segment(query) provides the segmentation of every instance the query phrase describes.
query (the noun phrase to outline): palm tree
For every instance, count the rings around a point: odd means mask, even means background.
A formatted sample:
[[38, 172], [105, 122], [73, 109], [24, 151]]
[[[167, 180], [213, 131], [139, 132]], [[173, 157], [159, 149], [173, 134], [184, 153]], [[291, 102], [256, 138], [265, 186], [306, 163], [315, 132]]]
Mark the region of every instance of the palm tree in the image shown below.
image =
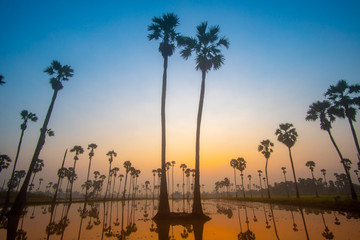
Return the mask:
[[283, 173], [284, 177], [284, 181], [287, 193], [288, 199], [290, 197], [288, 188], [287, 183], [286, 175], [287, 171], [286, 172], [286, 167], [281, 167], [281, 169]]
[[335, 118], [333, 114], [334, 109], [330, 109], [331, 105], [329, 101], [317, 101], [309, 106], [309, 111], [308, 109], [307, 115], [305, 119], [308, 121], [316, 121], [318, 118], [320, 121], [320, 128], [328, 133], [331, 141], [337, 152], [340, 158], [340, 160], [343, 165], [345, 172], [350, 184], [349, 184], [352, 197], [353, 200], [357, 199], [357, 195], [354, 188], [349, 171], [348, 171], [346, 166], [344, 160], [343, 156], [334, 139], [332, 135], [331, 130], [332, 126], [331, 123], [335, 121]]
[[315, 189], [316, 196], [318, 199], [319, 195], [317, 189], [315, 178], [313, 173], [314, 171], [314, 169], [316, 165], [314, 161], [307, 161], [305, 165], [305, 166], [309, 167], [310, 170], [312, 175], [313, 182]]
[[117, 196], [117, 200], [119, 197], [119, 195], [121, 190], [121, 186], [122, 180], [124, 177], [123, 173], [122, 175], [121, 173], [119, 176], [120, 181], [119, 179], [119, 186]]
[[195, 173], [195, 180], [194, 197], [192, 214], [202, 216], [203, 214], [200, 193], [200, 169], [199, 171], [200, 163], [200, 131], [205, 89], [205, 81], [207, 72], [212, 69], [217, 70], [224, 64], [224, 58], [219, 47], [223, 46], [227, 48], [229, 47], [229, 41], [224, 37], [219, 37], [218, 35], [220, 30], [220, 26], [213, 26], [208, 29], [208, 25], [206, 21], [197, 26], [197, 39], [188, 37], [178, 37], [178, 44], [184, 48], [181, 51], [181, 56], [186, 59], [188, 59], [194, 50], [196, 57], [196, 70], [200, 70], [202, 74], [201, 88], [198, 112], [197, 119], [196, 142]]
[[13, 204], [9, 214], [8, 222], [11, 227], [8, 227], [7, 235], [10, 239], [15, 237], [16, 231], [21, 213], [26, 204], [26, 197], [28, 186], [30, 182], [31, 175], [42, 148], [45, 143], [45, 139], [47, 128], [57, 95], [59, 90], [63, 89], [62, 81], [66, 81], [73, 76], [73, 69], [68, 65], [61, 66], [60, 62], [54, 60], [49, 67], [48, 67], [43, 71], [51, 75], [56, 74], [56, 76], [51, 78], [50, 82], [54, 91], [50, 105], [40, 132], [40, 134], [37, 145], [34, 152], [29, 168], [22, 187]]
[[180, 167], [182, 169], [183, 173], [183, 182], [182, 186], [183, 192], [183, 201], [185, 198], [185, 194], [184, 189], [185, 185], [184, 180], [185, 182], [185, 170], [187, 169], [187, 165], [185, 164], [181, 164]]
[[125, 200], [126, 188], [127, 181], [128, 175], [129, 171], [130, 173], [131, 167], [131, 163], [130, 161], [126, 161], [123, 163], [124, 169], [125, 167], [125, 172], [126, 172], [124, 185], [123, 196], [123, 200]]
[[242, 182], [243, 197], [245, 198], [245, 192], [244, 185], [243, 176], [243, 172], [246, 168], [246, 160], [245, 162], [244, 158], [241, 157], [237, 158], [237, 163], [238, 161], [237, 168], [240, 172], [240, 174]]
[[[331, 101], [332, 105], [329, 110], [336, 116], [340, 118], [347, 118], [349, 123], [355, 144], [357, 151], [359, 157], [360, 155], [360, 148], [355, 129], [352, 123], [356, 121], [357, 108], [355, 108], [356, 104], [356, 100], [351, 96], [355, 93], [360, 93], [360, 85], [356, 84], [357, 85], [350, 85], [344, 80], [339, 80], [336, 86], [331, 85], [325, 94], [326, 97]], [[359, 160], [360, 163], [360, 157]]]
[[38, 159], [35, 165], [33, 172], [34, 173], [30, 186], [33, 186], [31, 187], [29, 188], [29, 192], [31, 191], [34, 185], [33, 184], [33, 182], [37, 173], [41, 171], [44, 166], [44, 164], [43, 160], [39, 159]]
[[113, 158], [117, 156], [117, 153], [113, 150], [110, 151], [105, 155], [109, 156], [109, 160], [108, 158], [109, 164], [108, 179], [105, 192], [104, 200], [106, 200], [107, 194], [109, 190], [109, 184], [111, 180], [110, 173], [111, 175], [111, 169], [112, 171], [111, 165], [113, 161]]
[[[89, 155], [89, 163], [87, 177], [86, 183], [87, 182], [89, 181], [89, 177], [91, 165], [91, 161], [93, 156], [94, 156], [94, 149], [98, 148], [97, 147], [97, 145], [93, 143], [92, 143], [88, 145], [88, 150], [90, 150]], [[86, 186], [85, 201], [86, 202], [87, 202], [88, 194], [88, 186]]]
[[326, 169], [322, 169], [319, 171], [321, 171], [324, 177], [324, 181], [325, 185], [327, 185], [326, 174]]
[[[76, 162], [80, 159], [79, 158], [78, 156], [84, 152], [84, 149], [80, 146], [76, 145], [69, 151], [71, 152], [75, 152], [73, 168], [71, 169], [73, 169], [73, 173], [75, 173], [76, 166]], [[72, 174], [70, 189], [70, 202], [72, 202], [72, 193], [73, 185], [75, 174]]]
[[280, 124], [278, 129], [276, 130], [275, 135], [279, 136], [278, 137], [277, 140], [282, 143], [286, 145], [288, 147], [290, 160], [292, 168], [296, 192], [296, 197], [298, 198], [300, 197], [298, 189], [296, 175], [292, 157], [291, 152], [291, 147], [293, 147], [297, 139], [298, 134], [297, 134], [296, 130], [293, 126], [293, 124], [287, 123], [283, 123], [285, 124]]
[[263, 198], [262, 186], [261, 179], [262, 170], [258, 170], [259, 179], [260, 187], [261, 194], [261, 198]]
[[153, 199], [154, 201], [155, 187], [155, 177], [157, 172], [156, 169], [154, 169], [152, 170], [153, 176]]
[[251, 181], [252, 175], [249, 174], [248, 176], [249, 182], [249, 188], [251, 199], [252, 197], [251, 185]]
[[258, 151], [262, 153], [265, 156], [266, 160], [265, 171], [267, 183], [268, 189], [268, 197], [270, 200], [270, 192], [268, 178], [267, 168], [268, 164], [268, 159], [269, 159], [271, 154], [273, 151], [272, 147], [275, 145], [268, 139], [264, 140], [263, 140], [258, 147]]
[[161, 182], [160, 193], [159, 206], [157, 215], [158, 217], [170, 214], [170, 209], [168, 199], [167, 187], [166, 178], [166, 135], [165, 112], [166, 90], [167, 80], [167, 76], [168, 58], [174, 54], [176, 38], [178, 34], [175, 29], [179, 24], [179, 18], [173, 13], [162, 14], [162, 17], [152, 17], [152, 24], [148, 26], [148, 31], [151, 31], [147, 38], [150, 40], [157, 40], [161, 39], [159, 47], [159, 51], [162, 55], [164, 61], [163, 66], [162, 94], [161, 101], [161, 117], [162, 139], [161, 164], [162, 173]]
[[356, 168], [356, 170], [354, 170], [354, 172], [356, 175], [359, 182], [360, 182], [360, 179], [358, 173], [359, 172]]
[[[27, 127], [27, 124], [28, 120], [33, 121], [31, 122], [36, 122], [38, 119], [35, 113], [28, 112], [27, 110], [22, 110], [20, 114], [23, 121], [21, 125], [20, 124], [21, 133], [19, 141], [16, 155], [12, 172], [10, 179], [12, 179], [13, 178], [16, 167], [21, 146], [24, 133]], [[5, 203], [6, 209], [9, 203], [11, 189], [9, 188], [7, 192]]]
[[230, 162], [230, 166], [233, 167], [234, 171], [234, 175], [235, 189], [235, 194], [237, 198], [237, 190], [236, 175], [236, 170], [238, 163], [239, 162], [235, 159], [232, 159]]
[[146, 194], [146, 198], [144, 199], [148, 199], [148, 193], [147, 195], [148, 189], [148, 185], [149, 187], [150, 183], [147, 179], [147, 181], [145, 181], [145, 186]]
[[39, 178], [39, 184], [37, 190], [38, 191], [40, 191], [41, 184], [43, 180], [43, 178]]
[[[10, 157], [8, 155], [2, 154], [0, 156], [0, 173], [3, 169], [7, 169], [10, 164], [11, 160], [12, 161]], [[13, 174], [12, 177], [10, 179], [14, 178], [13, 177]]]
[[0, 85], [2, 85], [6, 83], [6, 82], [2, 80], [4, 79], [3, 75], [0, 75]]
[[172, 173], [172, 198], [174, 194], [174, 167], [176, 163], [175, 161], [171, 161]]

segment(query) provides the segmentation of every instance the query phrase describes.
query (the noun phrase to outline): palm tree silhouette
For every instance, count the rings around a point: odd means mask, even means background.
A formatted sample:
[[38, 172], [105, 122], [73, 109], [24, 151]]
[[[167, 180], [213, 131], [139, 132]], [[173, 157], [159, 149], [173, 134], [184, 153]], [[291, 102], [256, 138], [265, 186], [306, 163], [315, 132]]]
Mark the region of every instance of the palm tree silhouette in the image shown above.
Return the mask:
[[76, 145], [69, 151], [71, 152], [75, 152], [73, 168], [71, 169], [73, 169], [73, 173], [71, 178], [70, 193], [70, 202], [72, 202], [72, 192], [74, 180], [75, 175], [76, 171], [75, 172], [76, 167], [76, 163], [79, 159], [79, 157], [78, 156], [84, 152], [84, 149], [80, 146]]
[[325, 185], [327, 185], [326, 174], [326, 169], [322, 169], [319, 171], [321, 171], [324, 177], [324, 181]]
[[250, 197], [252, 198], [251, 184], [251, 181], [252, 175], [248, 174], [250, 175], [247, 176], [249, 180], [249, 185]]
[[123, 165], [125, 169], [126, 174], [125, 177], [124, 186], [123, 195], [122, 199], [125, 200], [126, 188], [127, 181], [128, 175], [129, 171], [130, 173], [131, 167], [131, 162], [129, 161], [125, 161], [123, 164]]
[[258, 151], [262, 153], [265, 156], [266, 160], [265, 171], [267, 183], [268, 189], [268, 197], [270, 200], [270, 192], [268, 180], [267, 165], [268, 167], [268, 159], [269, 159], [271, 154], [273, 151], [272, 147], [275, 145], [268, 139], [264, 140], [263, 140], [258, 147]]
[[183, 175], [183, 183], [182, 187], [183, 191], [183, 201], [185, 198], [185, 194], [184, 189], [185, 185], [184, 180], [185, 182], [185, 170], [187, 169], [187, 165], [185, 164], [181, 164], [180, 167], [182, 169]]
[[[332, 105], [329, 110], [336, 116], [340, 118], [347, 118], [349, 123], [355, 144], [359, 158], [360, 154], [360, 148], [355, 129], [352, 123], [356, 121], [357, 108], [355, 108], [356, 104], [356, 99], [351, 96], [354, 94], [360, 92], [360, 85], [356, 84], [357, 85], [350, 85], [344, 80], [340, 80], [335, 86], [331, 84], [325, 95], [330, 101], [331, 101]], [[359, 162], [360, 164], [360, 157]]]
[[295, 170], [291, 153], [291, 147], [293, 147], [297, 139], [298, 134], [297, 134], [296, 130], [291, 123], [283, 123], [285, 124], [280, 124], [278, 129], [276, 130], [275, 135], [279, 136], [278, 137], [277, 139], [280, 143], [281, 142], [287, 146], [289, 151], [289, 155], [293, 173], [295, 186], [296, 192], [296, 197], [298, 198], [300, 197], [298, 189], [297, 181], [296, 177]]
[[166, 178], [166, 134], [165, 111], [166, 92], [167, 80], [167, 76], [168, 58], [174, 54], [176, 38], [178, 34], [175, 29], [179, 24], [179, 18], [173, 13], [162, 14], [162, 17], [152, 17], [152, 24], [148, 26], [148, 31], [151, 31], [147, 38], [150, 40], [157, 40], [161, 39], [159, 47], [159, 51], [162, 55], [164, 61], [163, 66], [162, 94], [161, 101], [161, 117], [162, 139], [161, 163], [162, 175], [161, 180], [159, 206], [157, 215], [158, 217], [170, 214], [170, 209], [168, 200], [168, 196]]
[[261, 198], [263, 198], [262, 186], [261, 179], [262, 170], [258, 170], [259, 180], [260, 186]]
[[117, 196], [117, 200], [119, 197], [119, 195], [121, 190], [121, 186], [122, 180], [124, 177], [123, 173], [122, 175], [121, 173], [119, 176], [120, 181], [119, 179], [119, 186]]
[[4, 79], [3, 75], [0, 75], [0, 85], [2, 85], [6, 83], [6, 82], [2, 80]]
[[38, 191], [40, 191], [41, 184], [43, 180], [43, 178], [39, 178], [39, 184], [37, 190]]
[[246, 168], [246, 160], [245, 162], [244, 158], [241, 157], [237, 158], [237, 163], [238, 161], [237, 168], [240, 172], [241, 179], [242, 183], [243, 196], [245, 199], [245, 192], [244, 185], [243, 176], [243, 172]]
[[305, 165], [305, 166], [309, 167], [309, 168], [311, 172], [314, 186], [316, 195], [317, 199], [319, 196], [317, 189], [316, 183], [314, 175], [314, 169], [316, 165], [314, 161], [307, 161]]
[[110, 173], [111, 175], [111, 169], [112, 171], [111, 165], [113, 161], [113, 158], [117, 156], [117, 153], [113, 150], [110, 151], [105, 155], [109, 156], [109, 160], [108, 158], [109, 164], [108, 179], [105, 192], [104, 199], [105, 200], [106, 200], [107, 194], [109, 190], [109, 184], [111, 180]]
[[[0, 156], [0, 173], [3, 169], [7, 169], [10, 164], [11, 160], [12, 161], [10, 157], [8, 155], [2, 154]], [[13, 177], [13, 174], [12, 177], [10, 179], [14, 178]]]
[[290, 197], [287, 183], [286, 175], [287, 171], [286, 172], [286, 167], [281, 167], [281, 169], [283, 173], [284, 177], [284, 181], [287, 193], [288, 199]]
[[29, 192], [31, 191], [34, 185], [33, 183], [35, 178], [36, 174], [41, 171], [44, 166], [44, 164], [43, 160], [39, 159], [38, 159], [35, 165], [33, 172], [34, 174], [32, 179], [31, 182], [30, 186], [33, 186], [29, 188]]
[[51, 78], [50, 82], [54, 91], [51, 102], [42, 127], [40, 133], [39, 139], [32, 158], [28, 171], [21, 189], [14, 202], [10, 211], [8, 220], [11, 227], [8, 228], [7, 234], [10, 239], [15, 237], [15, 235], [21, 213], [26, 204], [26, 197], [28, 186], [30, 182], [31, 175], [33, 171], [36, 161], [39, 157], [42, 148], [45, 143], [45, 139], [47, 128], [57, 95], [59, 90], [63, 89], [62, 81], [66, 81], [73, 76], [73, 69], [68, 65], [61, 66], [60, 62], [54, 60], [49, 67], [48, 67], [43, 71], [51, 75], [57, 74], [56, 76]]
[[[90, 150], [89, 155], [89, 163], [87, 177], [86, 183], [90, 182], [89, 181], [89, 177], [91, 165], [91, 161], [93, 156], [94, 156], [94, 149], [98, 148], [96, 147], [98, 146], [94, 143], [92, 143], [88, 145], [88, 150]], [[87, 202], [88, 198], [88, 186], [86, 186], [85, 198], [85, 202]]]
[[[15, 172], [18, 159], [22, 142], [23, 137], [26, 129], [28, 120], [33, 121], [31, 122], [36, 122], [38, 119], [35, 113], [28, 112], [27, 110], [22, 110], [20, 114], [23, 121], [21, 125], [20, 124], [21, 133], [19, 141], [16, 155], [12, 172], [10, 179], [12, 179], [14, 176], [14, 172]], [[5, 202], [6, 209], [7, 208], [9, 204], [10, 196], [11, 189], [9, 187], [8, 189]]]
[[175, 161], [171, 161], [172, 173], [172, 197], [175, 197], [173, 196], [174, 194], [174, 167], [176, 163]]
[[359, 182], [360, 182], [360, 179], [358, 173], [359, 172], [356, 168], [356, 170], [354, 170], [354, 172], [356, 175]]
[[309, 106], [309, 111], [308, 109], [307, 115], [305, 119], [308, 121], [316, 121], [318, 118], [320, 121], [320, 128], [328, 133], [331, 141], [333, 144], [340, 158], [340, 160], [343, 165], [345, 172], [350, 184], [350, 189], [352, 197], [353, 200], [357, 199], [357, 195], [354, 188], [349, 171], [348, 171], [346, 166], [344, 160], [343, 156], [334, 139], [332, 135], [331, 130], [332, 126], [331, 123], [335, 121], [334, 112], [334, 107], [331, 111], [331, 105], [329, 101], [317, 101]]
[[239, 162], [235, 159], [232, 159], [230, 162], [230, 166], [233, 167], [234, 171], [234, 175], [235, 189], [235, 194], [237, 198], [237, 190], [236, 175], [236, 170], [238, 163]]
[[196, 70], [200, 70], [202, 74], [201, 88], [198, 112], [197, 119], [196, 142], [195, 173], [195, 182], [193, 206], [192, 214], [202, 216], [203, 214], [201, 203], [200, 190], [200, 129], [201, 123], [205, 89], [205, 81], [207, 72], [212, 69], [217, 70], [224, 64], [224, 58], [219, 47], [223, 46], [227, 48], [229, 47], [229, 41], [224, 37], [219, 37], [218, 35], [220, 30], [220, 26], [213, 26], [208, 29], [208, 25], [206, 21], [197, 26], [197, 39], [188, 37], [178, 37], [178, 45], [184, 48], [181, 51], [181, 56], [186, 59], [188, 59], [194, 51], [196, 55]]

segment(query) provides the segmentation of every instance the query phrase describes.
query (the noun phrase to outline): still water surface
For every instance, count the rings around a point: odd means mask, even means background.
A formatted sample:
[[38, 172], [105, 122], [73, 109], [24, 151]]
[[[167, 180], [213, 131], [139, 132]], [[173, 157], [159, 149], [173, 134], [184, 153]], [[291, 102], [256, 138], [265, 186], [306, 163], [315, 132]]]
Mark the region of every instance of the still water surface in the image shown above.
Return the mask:
[[[19, 234], [29, 239], [134, 239], [168, 239], [173, 240], [190, 239], [203, 240], [234, 239], [289, 239], [293, 240], [302, 239], [334, 239], [349, 240], [360, 239], [360, 220], [356, 214], [320, 210], [258, 203], [240, 202], [221, 200], [203, 200], [203, 211], [212, 218], [206, 223], [175, 225], [166, 224], [161, 226], [150, 220], [157, 210], [157, 201], [147, 200], [132, 200], [123, 202], [92, 203], [85, 206], [86, 211], [84, 211], [84, 203], [68, 204], [58, 204], [53, 213], [51, 224], [49, 225], [51, 215], [50, 211], [50, 205], [36, 206], [29, 206], [24, 217], [20, 219]], [[170, 203], [173, 211], [190, 211], [191, 202], [179, 200]], [[0, 229], [0, 239], [6, 239], [5, 229]]]

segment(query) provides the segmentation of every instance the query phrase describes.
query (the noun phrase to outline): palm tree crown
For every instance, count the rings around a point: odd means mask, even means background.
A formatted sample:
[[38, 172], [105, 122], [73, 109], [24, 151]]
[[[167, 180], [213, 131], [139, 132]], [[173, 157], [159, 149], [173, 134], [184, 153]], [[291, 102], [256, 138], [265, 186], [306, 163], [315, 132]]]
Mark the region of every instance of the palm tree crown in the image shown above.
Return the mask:
[[287, 146], [289, 148], [291, 148], [295, 143], [297, 139], [298, 135], [295, 128], [293, 128], [293, 124], [289, 123], [283, 123], [285, 124], [280, 124], [278, 129], [276, 130], [275, 135], [279, 136], [277, 140], [281, 142]]
[[50, 66], [45, 69], [44, 72], [48, 73], [50, 76], [54, 74], [58, 74], [56, 75], [58, 76], [50, 78], [50, 82], [54, 90], [59, 90], [63, 88], [61, 81], [68, 81], [70, 76], [71, 78], [73, 75], [74, 70], [68, 65], [64, 65], [63, 67], [59, 61], [53, 60]]
[[152, 17], [152, 24], [148, 26], [148, 31], [151, 31], [148, 35], [148, 39], [151, 40], [155, 39], [156, 40], [163, 39], [159, 46], [159, 51], [163, 57], [169, 57], [174, 53], [175, 47], [176, 38], [178, 37], [179, 33], [176, 32], [175, 29], [179, 24], [179, 18], [174, 14], [172, 13], [162, 14], [162, 17]]
[[223, 46], [227, 48], [229, 47], [229, 41], [224, 37], [219, 37], [218, 35], [220, 30], [220, 26], [211, 26], [208, 30], [208, 25], [206, 21], [197, 26], [197, 33], [196, 38], [186, 37], [182, 36], [178, 37], [178, 44], [183, 47], [180, 53], [183, 58], [188, 59], [191, 55], [193, 51], [196, 53], [196, 70], [200, 70], [203, 72], [207, 72], [213, 68], [216, 70], [222, 66], [224, 62], [224, 57], [221, 53], [219, 47]]
[[309, 167], [309, 169], [313, 172], [314, 169], [316, 165], [314, 161], [307, 161], [305, 165], [305, 166]]
[[265, 157], [266, 159], [270, 158], [270, 154], [274, 151], [273, 150], [271, 147], [275, 146], [274, 145], [268, 138], [267, 140], [263, 140], [258, 147], [258, 151], [262, 153]]
[[2, 85], [6, 83], [6, 82], [2, 80], [4, 79], [3, 75], [0, 75], [0, 85]]
[[329, 109], [331, 105], [330, 101], [325, 100], [323, 101], [318, 101], [311, 104], [307, 113], [307, 115], [305, 119], [308, 121], [316, 121], [318, 118], [320, 121], [320, 125], [321, 129], [325, 131], [329, 131], [332, 128], [331, 123], [335, 121], [335, 117], [334, 116]]

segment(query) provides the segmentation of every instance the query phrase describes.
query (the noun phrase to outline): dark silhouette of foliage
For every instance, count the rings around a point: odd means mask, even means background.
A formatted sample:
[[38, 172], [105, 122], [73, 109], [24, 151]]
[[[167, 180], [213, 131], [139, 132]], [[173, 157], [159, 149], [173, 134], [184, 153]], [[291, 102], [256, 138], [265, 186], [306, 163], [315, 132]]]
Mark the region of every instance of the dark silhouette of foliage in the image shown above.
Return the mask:
[[291, 147], [293, 147], [297, 139], [298, 135], [295, 128], [294, 129], [293, 124], [287, 123], [283, 123], [285, 124], [280, 124], [278, 129], [276, 130], [275, 135], [279, 136], [278, 137], [277, 140], [287, 146], [289, 151], [289, 155], [291, 163], [294, 179], [295, 186], [296, 190], [296, 197], [298, 198], [300, 197], [298, 189], [296, 176], [295, 171], [295, 169], [291, 153]]
[[7, 169], [10, 164], [12, 160], [11, 159], [8, 155], [2, 154], [0, 156], [0, 173], [3, 169]]
[[260, 145], [258, 147], [258, 151], [262, 153], [265, 156], [266, 160], [265, 171], [268, 189], [268, 196], [269, 200], [271, 198], [270, 194], [270, 190], [268, 180], [268, 174], [267, 169], [268, 165], [268, 161], [273, 150], [272, 147], [275, 145], [268, 139], [261, 141]]
[[305, 165], [305, 166], [309, 167], [309, 168], [311, 172], [314, 185], [315, 193], [316, 197], [320, 197], [319, 196], [317, 188], [315, 179], [314, 174], [314, 169], [316, 165], [314, 161], [307, 161]]

